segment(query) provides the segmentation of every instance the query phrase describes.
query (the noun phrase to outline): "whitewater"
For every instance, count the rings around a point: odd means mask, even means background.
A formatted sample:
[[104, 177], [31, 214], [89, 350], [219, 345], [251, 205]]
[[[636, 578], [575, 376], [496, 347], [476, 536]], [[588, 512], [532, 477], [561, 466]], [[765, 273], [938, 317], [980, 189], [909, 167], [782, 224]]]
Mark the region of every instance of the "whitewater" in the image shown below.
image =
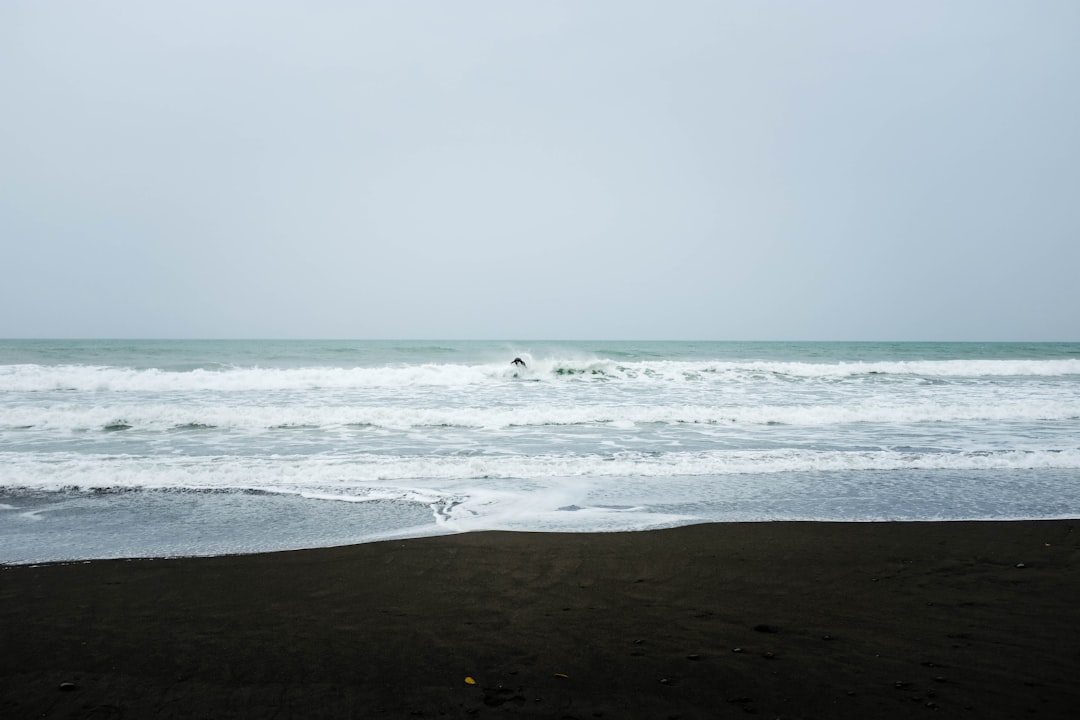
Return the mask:
[[1049, 518], [1080, 516], [1080, 343], [831, 343], [360, 341], [90, 341], [1, 340], [0, 345], [0, 563], [254, 552], [486, 529], [529, 531], [627, 531], [711, 521], [818, 520], [854, 521]]

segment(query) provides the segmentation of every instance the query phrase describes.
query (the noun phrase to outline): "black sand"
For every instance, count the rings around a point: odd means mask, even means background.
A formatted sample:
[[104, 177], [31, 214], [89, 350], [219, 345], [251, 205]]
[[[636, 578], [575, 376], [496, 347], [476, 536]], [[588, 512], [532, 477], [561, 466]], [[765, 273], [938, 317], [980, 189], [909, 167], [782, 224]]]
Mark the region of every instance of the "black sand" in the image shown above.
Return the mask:
[[1072, 718], [1080, 711], [1080, 520], [1023, 522], [830, 524], [818, 523], [719, 524], [642, 533], [580, 534], [480, 533], [307, 551], [195, 559], [113, 561], [0, 568], [0, 718], [724, 718], [754, 714], [770, 718]]

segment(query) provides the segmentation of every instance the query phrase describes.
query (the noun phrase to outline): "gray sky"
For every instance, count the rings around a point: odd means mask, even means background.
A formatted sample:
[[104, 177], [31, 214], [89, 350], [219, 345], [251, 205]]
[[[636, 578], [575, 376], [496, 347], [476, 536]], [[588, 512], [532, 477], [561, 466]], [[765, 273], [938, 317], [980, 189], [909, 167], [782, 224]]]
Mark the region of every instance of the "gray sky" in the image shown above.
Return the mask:
[[3, 1], [0, 14], [0, 337], [235, 337], [896, 340], [1080, 340], [1080, 2], [896, 1], [466, 2]]

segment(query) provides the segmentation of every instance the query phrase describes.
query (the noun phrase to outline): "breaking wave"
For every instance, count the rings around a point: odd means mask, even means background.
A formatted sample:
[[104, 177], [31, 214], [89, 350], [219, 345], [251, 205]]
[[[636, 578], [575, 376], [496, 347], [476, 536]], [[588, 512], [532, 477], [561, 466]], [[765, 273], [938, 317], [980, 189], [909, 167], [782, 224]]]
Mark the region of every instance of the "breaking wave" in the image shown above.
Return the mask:
[[431, 494], [410, 484], [466, 481], [479, 492], [487, 479], [529, 480], [578, 477], [599, 478], [708, 477], [816, 472], [927, 470], [1080, 470], [1080, 449], [1018, 451], [926, 452], [914, 450], [862, 450], [836, 451], [800, 449], [650, 453], [625, 450], [609, 454], [399, 457], [374, 454], [265, 457], [151, 457], [59, 454], [48, 459], [12, 452], [0, 453], [0, 485], [8, 489], [59, 490], [118, 489], [260, 490], [269, 492], [315, 493], [328, 498], [351, 500], [386, 499], [422, 500]]
[[335, 367], [285, 368], [239, 367], [182, 371], [77, 365], [50, 366], [30, 364], [0, 366], [0, 391], [161, 392], [215, 391], [220, 392], [434, 386], [467, 386], [522, 380], [549, 382], [609, 382], [682, 383], [760, 381], [768, 378], [802, 380], [895, 376], [935, 378], [1045, 377], [1080, 375], [1080, 359], [1028, 360], [966, 360], [822, 363], [749, 361], [732, 362], [656, 361], [622, 362], [604, 359], [588, 360], [530, 359], [528, 369], [518, 371], [502, 363], [471, 365], [430, 363], [415, 365], [343, 368]]

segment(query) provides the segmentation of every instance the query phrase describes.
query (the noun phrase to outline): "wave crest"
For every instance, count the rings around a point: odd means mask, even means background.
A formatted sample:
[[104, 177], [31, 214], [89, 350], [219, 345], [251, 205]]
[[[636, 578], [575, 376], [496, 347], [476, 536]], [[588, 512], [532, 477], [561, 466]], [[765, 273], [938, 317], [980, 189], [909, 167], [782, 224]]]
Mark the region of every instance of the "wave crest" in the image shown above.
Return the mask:
[[201, 368], [185, 371], [75, 365], [52, 366], [29, 364], [0, 366], [0, 392], [69, 391], [87, 392], [104, 391], [158, 392], [207, 390], [220, 392], [352, 388], [483, 385], [522, 378], [549, 382], [574, 381], [697, 383], [704, 382], [734, 383], [775, 379], [802, 380], [910, 376], [929, 378], [1047, 377], [1080, 375], [1080, 359], [1030, 360], [970, 360], [819, 363], [750, 361], [740, 362], [658, 361], [626, 362], [553, 358], [531, 360], [527, 369], [519, 371], [503, 363], [473, 365], [437, 364], [365, 367], [260, 368], [236, 367], [210, 370]]

